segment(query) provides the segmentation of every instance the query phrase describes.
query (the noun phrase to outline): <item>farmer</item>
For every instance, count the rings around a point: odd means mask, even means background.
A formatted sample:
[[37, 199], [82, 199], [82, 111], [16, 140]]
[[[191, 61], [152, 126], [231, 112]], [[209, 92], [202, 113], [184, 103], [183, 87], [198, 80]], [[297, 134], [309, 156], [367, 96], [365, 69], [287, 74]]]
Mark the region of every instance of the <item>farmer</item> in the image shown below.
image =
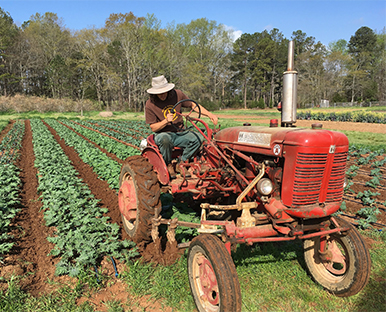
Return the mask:
[[[150, 125], [151, 130], [155, 133], [155, 142], [159, 148], [167, 166], [171, 178], [175, 178], [176, 174], [172, 162], [172, 147], [183, 147], [183, 152], [180, 161], [181, 163], [191, 158], [200, 147], [203, 139], [201, 133], [184, 130], [183, 121], [182, 117], [175, 112], [171, 112], [175, 104], [180, 101], [188, 98], [181, 90], [174, 89], [175, 85], [167, 82], [169, 81], [163, 75], [152, 78], [152, 87], [146, 91], [151, 95], [145, 105], [145, 113], [146, 123]], [[210, 118], [214, 125], [217, 125], [218, 117], [208, 111], [202, 106], [198, 104], [201, 110], [201, 114]], [[186, 101], [176, 107], [177, 112], [181, 113], [181, 106], [185, 107], [194, 108], [194, 111], [199, 112], [194, 102]], [[176, 164], [176, 171], [180, 172], [186, 168]]]

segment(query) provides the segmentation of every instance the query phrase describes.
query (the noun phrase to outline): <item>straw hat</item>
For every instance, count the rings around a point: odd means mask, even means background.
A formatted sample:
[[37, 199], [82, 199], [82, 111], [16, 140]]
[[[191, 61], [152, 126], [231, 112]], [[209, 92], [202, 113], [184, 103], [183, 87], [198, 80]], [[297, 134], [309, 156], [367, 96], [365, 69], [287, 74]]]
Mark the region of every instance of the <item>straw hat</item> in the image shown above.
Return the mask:
[[168, 82], [166, 78], [162, 75], [157, 77], [152, 78], [152, 88], [151, 88], [146, 91], [150, 94], [161, 94], [167, 92], [171, 90], [175, 87], [175, 84], [169, 83]]

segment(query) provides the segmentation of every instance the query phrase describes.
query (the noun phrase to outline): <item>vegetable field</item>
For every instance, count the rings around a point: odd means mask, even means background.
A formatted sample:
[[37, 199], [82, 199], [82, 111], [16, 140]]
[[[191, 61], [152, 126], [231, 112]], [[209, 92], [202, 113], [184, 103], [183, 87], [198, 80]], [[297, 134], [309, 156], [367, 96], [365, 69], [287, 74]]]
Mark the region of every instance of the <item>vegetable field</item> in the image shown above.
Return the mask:
[[[82, 126], [74, 122], [50, 120], [37, 120], [17, 121], [4, 137], [1, 146], [1, 186], [2, 214], [0, 252], [2, 269], [1, 276], [6, 277], [8, 273], [25, 274], [29, 277], [22, 281], [32, 294], [37, 294], [44, 290], [47, 278], [53, 279], [55, 275], [77, 276], [81, 267], [97, 266], [104, 256], [108, 256], [112, 259], [121, 260], [138, 254], [133, 243], [122, 238], [121, 223], [116, 194], [118, 177], [123, 159], [140, 152], [135, 145], [127, 146], [116, 138], [123, 133], [111, 131], [111, 135], [105, 135]], [[131, 133], [144, 136], [147, 132], [138, 132], [128, 129], [124, 136], [129, 137]], [[23, 264], [18, 260], [23, 258]]]
[[[50, 119], [29, 119], [10, 122], [2, 131], [0, 137], [0, 291], [6, 291], [12, 276], [24, 276], [17, 281], [23, 290], [36, 297], [50, 292], [60, 284], [71, 283], [76, 287], [77, 278], [84, 279], [85, 274], [98, 281], [101, 276], [114, 278], [124, 270], [125, 263], [142, 258], [164, 264], [173, 264], [183, 253], [173, 250], [158, 254], [147, 247], [134, 245], [128, 238], [123, 229], [117, 200], [118, 180], [121, 166], [127, 157], [140, 154], [139, 146], [141, 139], [149, 135], [150, 131], [143, 121], [125, 121]], [[386, 151], [382, 150], [376, 152], [351, 146], [348, 160], [347, 173], [349, 180], [340, 214], [345, 218], [362, 229], [375, 229], [384, 232], [386, 224]], [[165, 208], [183, 218], [179, 210], [190, 204], [173, 203], [170, 198], [164, 197], [162, 201]], [[171, 311], [171, 309], [155, 305], [151, 311]], [[198, 217], [191, 212], [186, 215], [191, 220]], [[122, 287], [114, 292], [127, 292], [126, 288]], [[78, 298], [77, 305], [88, 300]], [[371, 248], [372, 241], [368, 239]]]

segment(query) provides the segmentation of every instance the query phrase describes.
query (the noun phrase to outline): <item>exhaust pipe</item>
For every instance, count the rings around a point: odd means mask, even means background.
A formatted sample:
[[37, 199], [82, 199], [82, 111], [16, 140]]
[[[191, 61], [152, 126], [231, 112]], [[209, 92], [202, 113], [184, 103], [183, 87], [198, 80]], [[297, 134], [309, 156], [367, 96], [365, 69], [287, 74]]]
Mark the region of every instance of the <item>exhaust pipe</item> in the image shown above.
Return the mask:
[[287, 71], [283, 73], [283, 98], [281, 119], [281, 123], [282, 127], [291, 127], [296, 121], [297, 97], [297, 73], [294, 69], [294, 42], [290, 40], [288, 48], [288, 60]]

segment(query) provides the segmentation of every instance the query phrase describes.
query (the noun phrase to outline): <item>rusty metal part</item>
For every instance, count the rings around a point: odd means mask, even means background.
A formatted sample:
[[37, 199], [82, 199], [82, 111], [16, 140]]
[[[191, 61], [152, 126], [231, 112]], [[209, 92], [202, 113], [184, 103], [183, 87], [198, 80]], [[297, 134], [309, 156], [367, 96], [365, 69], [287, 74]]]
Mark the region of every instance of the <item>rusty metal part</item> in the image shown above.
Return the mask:
[[[202, 210], [208, 209], [223, 210], [242, 210], [242, 214], [237, 220], [237, 226], [241, 228], [252, 227], [256, 225], [256, 219], [251, 215], [250, 210], [251, 209], [259, 207], [257, 202], [242, 202], [249, 192], [255, 187], [258, 182], [263, 176], [265, 173], [265, 165], [261, 164], [260, 172], [259, 173], [237, 198], [235, 205], [211, 205], [206, 203], [201, 205]], [[208, 229], [212, 233], [217, 232], [214, 227], [209, 229], [204, 226], [202, 226], [199, 231], [207, 233]], [[201, 222], [203, 220], [204, 215], [206, 221], [206, 214], [202, 214]]]
[[263, 176], [265, 173], [265, 166], [263, 162], [261, 165], [260, 172], [252, 181], [244, 190], [238, 197], [236, 200], [236, 205], [240, 205], [242, 201], [246, 196], [258, 182]]
[[340, 275], [344, 274], [346, 271], [347, 265], [347, 261], [346, 257], [338, 247], [336, 242], [328, 240], [327, 243], [327, 248], [328, 248], [326, 252], [327, 254], [324, 260], [323, 257], [324, 256], [319, 250], [319, 255], [323, 261], [323, 264], [326, 269], [333, 274]]
[[159, 238], [159, 227], [161, 218], [162, 218], [160, 214], [162, 209], [162, 207], [159, 207], [154, 210], [154, 216], [152, 219], [152, 226], [151, 235], [153, 242], [157, 239]]
[[258, 204], [255, 202], [245, 202], [238, 205], [213, 205], [206, 203], [201, 204], [200, 207], [204, 209], [224, 210], [239, 210], [248, 209], [257, 208]]
[[[241, 180], [248, 185], [250, 183], [249, 182], [244, 176], [233, 164], [230, 160], [228, 156], [227, 158], [222, 151], [214, 144], [213, 140], [209, 137], [203, 132], [201, 130], [195, 123], [191, 123], [207, 141], [210, 146], [220, 155], [220, 158], [224, 160], [234, 171]], [[210, 130], [207, 125], [205, 125], [205, 128], [206, 126], [208, 134]], [[200, 120], [195, 118], [191, 118], [193, 121]]]
[[[242, 202], [242, 201], [246, 196], [255, 186], [265, 173], [265, 165], [261, 163], [261, 168], [259, 173], [254, 179], [244, 190], [237, 198], [236, 200], [236, 204], [232, 205], [213, 205], [206, 203], [201, 204], [200, 207], [203, 209], [226, 210], [243, 210], [257, 208], [259, 203], [255, 202]], [[253, 218], [252, 215], [251, 218]]]
[[158, 238], [159, 240], [159, 228], [161, 217], [162, 216], [157, 216], [159, 217], [152, 218], [152, 225], [151, 236], [154, 243]]
[[256, 219], [255, 218], [251, 216], [250, 209], [243, 209], [242, 211], [242, 215], [238, 218], [237, 219], [237, 226], [241, 228], [253, 227], [256, 223]]
[[243, 159], [248, 162], [255, 165], [255, 166], [259, 166], [260, 164], [253, 159], [253, 158], [242, 153], [229, 147], [230, 146], [226, 146], [225, 149], [229, 151]]
[[187, 248], [190, 246], [191, 241], [186, 242], [182, 243], [181, 243], [176, 246], [180, 249]]
[[178, 220], [178, 218], [173, 218], [168, 227], [168, 230], [166, 234], [167, 238], [170, 243], [174, 243], [176, 241], [175, 236], [175, 230], [177, 226]]
[[[201, 225], [197, 223], [182, 221], [177, 220], [177, 226], [182, 226], [192, 228], [199, 228]], [[160, 224], [170, 225], [173, 220], [169, 219], [160, 219]]]
[[333, 256], [331, 251], [329, 250], [327, 250], [323, 252], [319, 250], [319, 256], [322, 261], [329, 261], [332, 259], [332, 255]]
[[[262, 164], [261, 165], [260, 172], [244, 190], [238, 197], [236, 200], [236, 205], [241, 207], [242, 201], [246, 196], [255, 186], [263, 176], [265, 173], [265, 167], [264, 163]], [[237, 226], [240, 227], [250, 227], [255, 226], [256, 222], [255, 218], [251, 216], [250, 209], [252, 208], [243, 208], [242, 211], [242, 215], [237, 220]], [[257, 204], [258, 203], [254, 202], [253, 203], [257, 205]], [[256, 206], [257, 207], [252, 207], [254, 208], [258, 207]]]
[[[219, 229], [218, 226], [220, 224], [216, 223], [208, 223], [206, 222], [207, 218], [206, 211], [207, 210], [203, 209], [201, 211], [201, 224], [197, 231], [200, 233], [215, 234], [222, 234], [224, 231], [224, 229]], [[222, 221], [218, 221], [221, 223], [222, 223]]]

